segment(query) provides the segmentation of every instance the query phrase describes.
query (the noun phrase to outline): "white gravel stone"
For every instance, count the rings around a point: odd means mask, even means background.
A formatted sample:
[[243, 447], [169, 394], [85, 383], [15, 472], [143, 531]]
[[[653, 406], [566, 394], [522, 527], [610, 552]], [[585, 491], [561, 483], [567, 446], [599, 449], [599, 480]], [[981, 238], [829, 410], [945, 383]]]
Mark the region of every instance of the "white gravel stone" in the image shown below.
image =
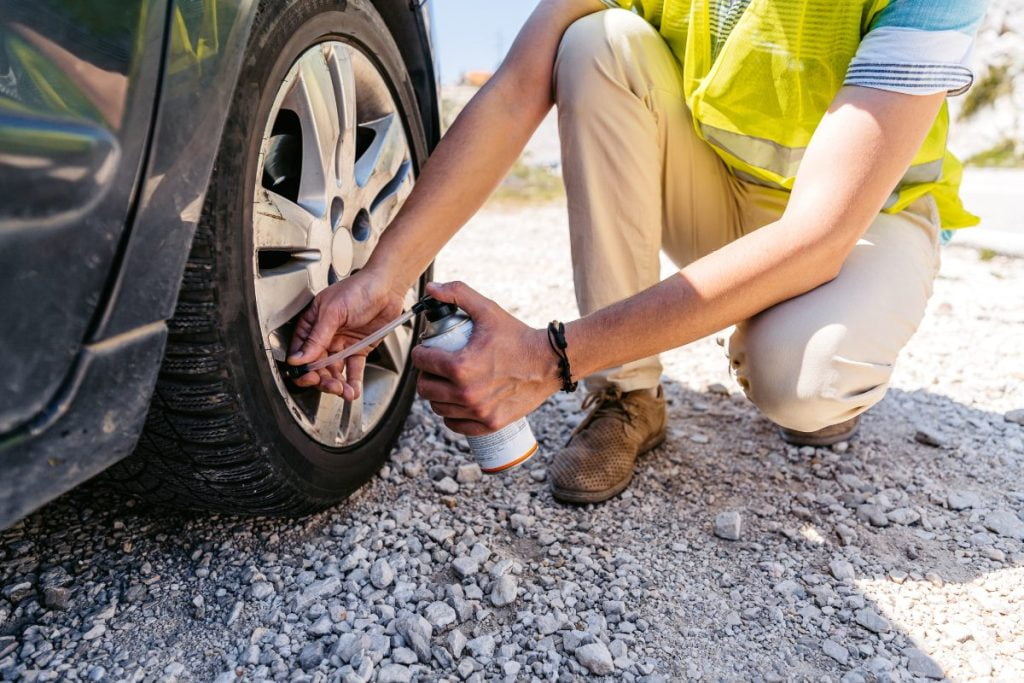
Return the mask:
[[488, 660], [493, 656], [496, 644], [493, 635], [487, 634], [471, 639], [465, 645], [477, 660]]
[[490, 601], [496, 607], [503, 607], [509, 605], [514, 602], [517, 596], [518, 583], [514, 576], [505, 573], [494, 582], [490, 595]]
[[371, 582], [376, 588], [381, 589], [388, 587], [394, 581], [395, 575], [394, 571], [387, 559], [377, 559], [371, 566], [369, 574]]
[[887, 518], [892, 523], [905, 526], [914, 524], [920, 520], [921, 516], [918, 512], [910, 508], [903, 507], [892, 510], [886, 513]]
[[452, 567], [458, 576], [462, 578], [470, 577], [479, 571], [479, 562], [471, 557], [462, 556], [455, 558], [452, 562]]
[[854, 620], [866, 629], [875, 633], [887, 633], [891, 628], [889, 621], [870, 608], [864, 608], [856, 611], [854, 615]]
[[303, 611], [311, 605], [334, 595], [341, 589], [341, 581], [339, 577], [335, 576], [331, 576], [323, 580], [314, 582], [294, 597], [293, 606], [294, 611], [299, 612]]
[[954, 510], [962, 510], [971, 508], [980, 507], [982, 503], [981, 496], [976, 492], [964, 490], [952, 490], [947, 495], [947, 505]]
[[849, 581], [855, 579], [855, 571], [853, 565], [849, 562], [845, 560], [837, 558], [830, 562], [829, 567], [831, 573], [835, 579], [842, 581]]
[[454, 629], [448, 634], [447, 641], [450, 652], [455, 659], [459, 659], [467, 643], [467, 640], [462, 632], [458, 629]]
[[945, 677], [941, 666], [925, 653], [919, 649], [913, 647], [904, 649], [903, 653], [908, 659], [907, 669], [911, 674], [937, 680], [942, 679]]
[[82, 635], [82, 639], [88, 641], [94, 640], [103, 636], [106, 632], [106, 626], [103, 624], [97, 624], [93, 626]]
[[275, 594], [274, 586], [270, 582], [264, 581], [255, 582], [251, 587], [251, 594], [254, 599], [259, 600], [264, 600], [269, 598]]
[[399, 619], [396, 624], [396, 630], [405, 640], [408, 646], [415, 651], [422, 663], [430, 663], [431, 655], [430, 644], [433, 630], [429, 622], [421, 616], [413, 614]]
[[478, 482], [482, 480], [483, 476], [480, 466], [475, 463], [459, 465], [456, 476], [456, 481], [460, 484], [470, 484]]
[[742, 528], [742, 517], [740, 512], [732, 510], [719, 513], [715, 518], [714, 523], [714, 534], [720, 538], [727, 540], [736, 541], [740, 539]]
[[822, 643], [822, 650], [825, 654], [843, 665], [847, 664], [849, 660], [849, 654], [848, 649], [831, 639], [825, 639]]
[[443, 602], [433, 602], [425, 608], [424, 615], [428, 622], [436, 629], [441, 629], [455, 622], [456, 620], [456, 612], [452, 607]]
[[594, 642], [577, 648], [574, 654], [577, 660], [593, 674], [598, 675], [608, 675], [614, 672], [615, 668], [611, 654], [606, 646], [600, 642]]
[[987, 514], [984, 519], [985, 527], [991, 531], [1002, 536], [1019, 540], [1024, 540], [1024, 523], [1011, 509], [1001, 508], [993, 511]]
[[408, 667], [398, 664], [387, 664], [380, 669], [376, 679], [380, 683], [409, 683], [412, 679], [412, 672]]
[[459, 491], [459, 484], [450, 477], [443, 477], [441, 480], [434, 482], [435, 489], [442, 493], [453, 495]]

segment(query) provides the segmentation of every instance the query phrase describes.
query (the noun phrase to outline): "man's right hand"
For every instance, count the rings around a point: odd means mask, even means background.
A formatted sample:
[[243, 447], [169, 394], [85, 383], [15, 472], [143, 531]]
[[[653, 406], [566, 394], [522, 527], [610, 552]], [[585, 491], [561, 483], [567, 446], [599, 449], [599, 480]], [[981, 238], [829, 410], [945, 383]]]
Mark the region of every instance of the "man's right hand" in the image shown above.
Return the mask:
[[[402, 312], [405, 291], [368, 270], [364, 270], [319, 292], [299, 318], [291, 341], [288, 363], [293, 366], [310, 363], [342, 350], [377, 330]], [[303, 387], [316, 387], [321, 391], [338, 395], [350, 401], [360, 397], [366, 357], [371, 349], [367, 349], [336, 364], [307, 373], [295, 381], [297, 385]]]

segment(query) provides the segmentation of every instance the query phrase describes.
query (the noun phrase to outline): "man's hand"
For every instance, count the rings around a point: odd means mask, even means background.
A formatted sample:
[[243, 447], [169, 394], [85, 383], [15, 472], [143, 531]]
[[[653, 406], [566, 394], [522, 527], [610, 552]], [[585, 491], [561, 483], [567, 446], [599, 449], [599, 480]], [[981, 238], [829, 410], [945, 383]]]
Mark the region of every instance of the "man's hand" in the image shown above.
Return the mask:
[[[375, 331], [401, 313], [404, 295], [399, 289], [368, 270], [364, 270], [321, 291], [298, 319], [290, 347], [289, 365], [299, 365], [310, 363], [342, 350]], [[336, 394], [350, 401], [361, 395], [363, 372], [367, 355], [371, 348], [335, 364], [303, 375], [294, 383], [303, 387], [317, 387], [320, 391]]]
[[474, 328], [468, 345], [459, 351], [453, 352], [416, 346], [412, 355], [413, 364], [422, 371], [418, 384], [419, 393], [452, 430], [471, 436], [493, 433], [529, 413], [559, 388], [556, 357], [549, 347], [545, 331], [530, 328], [463, 283], [429, 284], [426, 292], [436, 299], [457, 305], [473, 319]]

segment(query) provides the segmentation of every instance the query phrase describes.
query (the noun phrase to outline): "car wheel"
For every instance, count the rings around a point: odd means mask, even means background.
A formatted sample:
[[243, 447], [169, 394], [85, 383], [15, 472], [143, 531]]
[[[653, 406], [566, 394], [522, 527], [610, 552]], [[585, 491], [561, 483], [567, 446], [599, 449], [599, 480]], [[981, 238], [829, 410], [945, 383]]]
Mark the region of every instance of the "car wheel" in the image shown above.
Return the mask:
[[[399, 435], [412, 400], [415, 384], [409, 356], [417, 331], [413, 322], [402, 326], [385, 339], [368, 357], [362, 398], [352, 401], [295, 386], [282, 372], [294, 321], [316, 292], [362, 268], [413, 185], [415, 171], [426, 155], [427, 143], [410, 82], [398, 49], [381, 19], [368, 0], [312, 0], [301, 2], [263, 1], [254, 26], [174, 314], [164, 363], [138, 450], [110, 474], [125, 487], [162, 502], [236, 512], [293, 514], [316, 510], [337, 501], [366, 481], [379, 467]], [[407, 306], [417, 299], [423, 280], [407, 294]]]

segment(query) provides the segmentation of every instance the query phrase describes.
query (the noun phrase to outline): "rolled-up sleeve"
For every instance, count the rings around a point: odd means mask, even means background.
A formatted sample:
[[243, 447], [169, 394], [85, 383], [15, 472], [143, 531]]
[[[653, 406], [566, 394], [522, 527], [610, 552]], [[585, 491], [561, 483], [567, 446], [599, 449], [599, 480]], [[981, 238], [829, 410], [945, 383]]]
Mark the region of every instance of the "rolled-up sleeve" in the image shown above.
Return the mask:
[[893, 0], [874, 19], [847, 71], [844, 84], [867, 87], [909, 94], [924, 95], [940, 92], [957, 95], [966, 91], [973, 82], [973, 74], [968, 64], [976, 33], [986, 7], [986, 0]]

